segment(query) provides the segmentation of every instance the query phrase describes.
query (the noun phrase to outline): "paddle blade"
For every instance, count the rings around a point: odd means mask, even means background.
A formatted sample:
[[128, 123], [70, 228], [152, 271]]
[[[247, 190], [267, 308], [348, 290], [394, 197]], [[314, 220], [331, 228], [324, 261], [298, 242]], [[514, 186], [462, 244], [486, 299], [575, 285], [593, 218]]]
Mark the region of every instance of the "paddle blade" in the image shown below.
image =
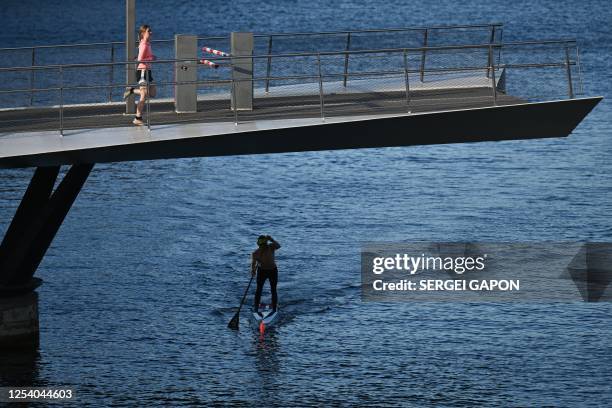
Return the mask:
[[228, 324], [228, 328], [236, 330], [240, 329], [239, 328], [239, 312], [237, 312]]

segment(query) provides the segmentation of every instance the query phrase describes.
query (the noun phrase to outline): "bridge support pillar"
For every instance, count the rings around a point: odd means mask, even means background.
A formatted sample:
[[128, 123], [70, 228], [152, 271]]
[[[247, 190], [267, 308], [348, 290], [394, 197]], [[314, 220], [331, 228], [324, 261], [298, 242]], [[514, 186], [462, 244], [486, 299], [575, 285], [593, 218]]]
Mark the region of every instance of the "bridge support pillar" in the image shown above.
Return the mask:
[[12, 350], [17, 349], [21, 350], [36, 349], [39, 344], [39, 325], [38, 302], [38, 295], [36, 291], [32, 291], [24, 294], [14, 295], [4, 295], [5, 297], [0, 298], [0, 350]]
[[35, 172], [0, 246], [0, 345], [6, 340], [10, 343], [10, 338], [21, 339], [22, 334], [28, 337], [28, 333], [38, 335], [38, 298], [33, 290], [43, 282], [39, 278], [34, 278], [34, 274], [73, 203], [91, 171], [93, 164], [76, 164], [71, 167], [54, 191], [54, 187], [60, 170], [60, 166], [38, 167]]

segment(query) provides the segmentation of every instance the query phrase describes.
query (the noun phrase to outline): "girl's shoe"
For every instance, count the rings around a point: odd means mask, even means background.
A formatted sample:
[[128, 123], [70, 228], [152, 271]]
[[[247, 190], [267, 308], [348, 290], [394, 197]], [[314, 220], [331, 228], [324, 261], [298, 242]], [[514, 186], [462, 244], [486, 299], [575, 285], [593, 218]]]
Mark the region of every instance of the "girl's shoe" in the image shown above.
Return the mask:
[[125, 91], [123, 95], [123, 98], [124, 100], [128, 98], [133, 92], [134, 88], [128, 87]]

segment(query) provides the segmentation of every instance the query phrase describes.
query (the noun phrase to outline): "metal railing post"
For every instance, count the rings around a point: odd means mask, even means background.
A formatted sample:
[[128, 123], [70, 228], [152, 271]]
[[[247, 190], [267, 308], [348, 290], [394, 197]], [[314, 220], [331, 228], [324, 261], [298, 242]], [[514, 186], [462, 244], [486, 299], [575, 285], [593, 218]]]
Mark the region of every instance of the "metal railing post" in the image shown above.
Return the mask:
[[[426, 51], [427, 50], [423, 49], [421, 58], [420, 75], [420, 82], [424, 82], [425, 63], [426, 57]], [[423, 47], [425, 49], [428, 45], [428, 34], [429, 30], [426, 28], [424, 32]]]
[[[487, 69], [486, 73], [486, 77], [489, 78], [490, 72], [488, 67], [490, 67], [492, 63], [493, 54], [491, 53], [489, 53], [488, 58]], [[495, 26], [491, 26], [491, 32], [489, 44], [490, 45], [494, 43], [495, 35]]]
[[[503, 47], [501, 45], [498, 49], [497, 60], [501, 65], [502, 59], [502, 55]], [[498, 43], [501, 44], [503, 44], [503, 32], [504, 34], [503, 28], [499, 30], [498, 29], [499, 34], [499, 38], [500, 38]]]
[[271, 57], [272, 52], [273, 36], [271, 35], [269, 36], [268, 49], [267, 68], [266, 81], [265, 92], [268, 93], [269, 91], [269, 86], [271, 71], [272, 55]]
[[584, 92], [583, 81], [582, 76], [582, 72], [579, 54], [579, 49], [578, 44], [575, 44], [575, 49], [576, 61], [578, 78], [579, 88], [579, 94], [583, 94]]
[[63, 67], [61, 66], [59, 67], [60, 81], [60, 130], [60, 134], [63, 138], [64, 135], [63, 128]]
[[319, 52], [317, 55], [318, 70], [319, 82], [320, 105], [321, 116], [322, 120], [325, 120], [324, 109], [323, 85], [322, 78], [322, 72], [320, 54]]
[[109, 93], [108, 100], [110, 104], [112, 101], [112, 94], [113, 88], [112, 88], [114, 72], [115, 52], [114, 43], [111, 43], [111, 64], [109, 67]]
[[408, 65], [407, 52], [404, 48], [403, 54], [404, 66], [405, 81], [406, 95], [406, 105], [408, 109], [408, 113], [411, 113], [410, 104], [410, 95], [409, 78]]
[[344, 71], [343, 86], [345, 87], [347, 86], [348, 68], [349, 59], [349, 55], [351, 40], [351, 32], [347, 32], [347, 40], [345, 50], [346, 51], [344, 65]]
[[149, 132], [151, 131], [150, 118], [150, 102], [151, 98], [150, 93], [150, 78], [147, 72], [148, 70], [149, 69], [145, 69], [145, 74], [147, 94], [146, 100], [147, 116], [147, 127]]
[[[35, 72], [33, 68], [30, 72], [30, 106], [34, 105], [33, 104], [33, 102], [34, 90], [33, 92], [34, 86], [34, 76]], [[32, 47], [31, 58], [31, 66], [34, 67], [35, 65], [35, 49], [36, 48]]]
[[497, 107], [497, 89], [496, 85], [495, 72], [493, 54], [493, 45], [489, 43], [489, 59], [491, 63], [488, 68], [489, 70], [490, 68], [491, 75], [492, 89], [493, 105]]
[[235, 126], [239, 125], [238, 124], [238, 110], [236, 102], [236, 92], [235, 77], [234, 72], [235, 72], [233, 59], [231, 59], [230, 62], [231, 69], [232, 75], [231, 79], [232, 83], [231, 98], [231, 106], [233, 109]]
[[572, 77], [571, 70], [569, 51], [569, 47], [565, 44], [565, 62], [567, 74], [569, 99], [573, 99], [574, 98], [574, 94]]

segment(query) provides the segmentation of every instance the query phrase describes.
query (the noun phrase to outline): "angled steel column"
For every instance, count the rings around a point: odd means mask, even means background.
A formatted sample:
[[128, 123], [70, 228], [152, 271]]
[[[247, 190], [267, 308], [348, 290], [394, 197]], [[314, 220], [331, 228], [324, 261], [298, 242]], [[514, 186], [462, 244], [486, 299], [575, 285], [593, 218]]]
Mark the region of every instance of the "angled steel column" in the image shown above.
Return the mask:
[[91, 171], [93, 164], [77, 164], [72, 166], [55, 191], [52, 192], [60, 167], [40, 167], [36, 170], [28, 188], [0, 246], [0, 286], [10, 287], [27, 284], [32, 278], [35, 272], [73, 203]]
[[0, 246], [0, 284], [5, 284], [11, 280], [15, 268], [12, 264], [14, 260], [12, 256], [19, 252], [22, 237], [24, 237], [32, 220], [36, 218], [42, 212], [50, 197], [59, 172], [60, 166], [52, 167], [38, 167], [35, 172], [10, 225]]

